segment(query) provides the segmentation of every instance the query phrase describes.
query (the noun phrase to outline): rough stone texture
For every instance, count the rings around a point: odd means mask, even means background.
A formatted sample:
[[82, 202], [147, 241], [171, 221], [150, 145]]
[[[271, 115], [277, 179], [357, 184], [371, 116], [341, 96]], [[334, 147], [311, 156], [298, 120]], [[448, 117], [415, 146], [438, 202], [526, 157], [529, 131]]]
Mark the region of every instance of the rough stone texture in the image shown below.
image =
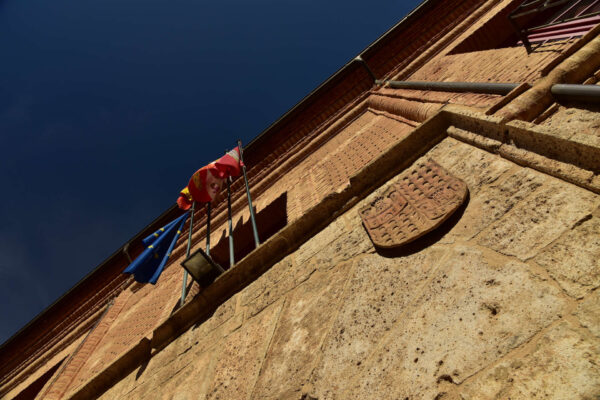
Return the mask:
[[563, 322], [549, 330], [535, 344], [531, 352], [517, 359], [503, 361], [472, 382], [469, 382], [461, 393], [463, 400], [479, 399], [596, 399], [600, 397], [600, 367], [597, 362], [600, 357], [600, 340], [588, 338], [570, 324]]
[[541, 186], [543, 182], [547, 180], [544, 176], [531, 170], [518, 168], [519, 169], [512, 169], [496, 181], [488, 185], [482, 187], [479, 195], [472, 199], [467, 208], [463, 217], [454, 229], [449, 233], [448, 237], [456, 237], [464, 239], [470, 239], [503, 216], [508, 212], [517, 204]]
[[274, 334], [270, 348], [265, 359], [263, 368], [252, 397], [258, 399], [280, 399], [297, 392], [298, 399], [303, 384], [307, 379], [316, 358], [319, 354], [319, 348], [323, 337], [330, 328], [330, 321], [336, 314], [340, 296], [349, 273], [350, 264], [343, 264], [325, 273], [314, 273], [309, 280], [298, 287], [287, 297], [286, 302], [279, 319], [278, 326]]
[[572, 135], [576, 133], [600, 137], [600, 107], [596, 106], [590, 106], [589, 109], [585, 109], [573, 107], [560, 107], [557, 112], [556, 112], [543, 122], [542, 125], [554, 127]]
[[600, 287], [600, 218], [589, 215], [590, 219], [585, 220], [567, 232], [535, 258], [536, 262], [547, 269], [552, 277], [557, 280], [569, 295], [580, 299], [590, 291]]
[[[101, 398], [108, 399], [129, 399], [160, 398], [158, 394], [169, 393], [173, 398], [186, 399], [193, 393], [199, 397], [206, 395], [221, 343], [223, 339], [242, 325], [241, 315], [237, 316], [233, 315], [237, 297], [233, 297], [216, 310], [208, 320], [198, 326], [194, 326], [165, 348], [153, 355], [150, 360], [131, 373], [117, 385], [107, 391]], [[167, 392], [166, 385], [170, 388]], [[167, 396], [163, 398], [172, 398]]]
[[207, 399], [244, 399], [249, 398], [264, 360], [264, 356], [268, 346], [283, 303], [280, 301], [264, 310], [226, 338], [222, 343], [221, 353], [216, 363], [214, 377], [207, 394]]
[[275, 265], [258, 279], [250, 285], [241, 293], [241, 305], [247, 309], [246, 313], [248, 317], [256, 315], [266, 307], [279, 299], [295, 287], [306, 280], [316, 269], [315, 264], [293, 262], [293, 257], [288, 257]]
[[524, 261], [536, 255], [540, 250], [551, 243], [582, 219], [591, 214], [597, 205], [598, 199], [596, 195], [572, 185], [552, 179], [548, 184], [538, 190], [514, 208], [501, 219], [495, 223], [479, 241], [481, 245], [488, 246], [504, 254], [516, 256]]
[[596, 290], [577, 306], [575, 313], [581, 324], [592, 332], [595, 336], [600, 337], [600, 291]]
[[457, 240], [467, 240], [472, 238], [510, 211], [514, 206], [539, 188], [543, 183], [548, 181], [548, 177], [535, 171], [518, 167], [496, 155], [477, 149], [451, 138], [447, 138], [430, 151], [428, 155], [454, 175], [460, 177], [469, 184], [470, 198], [464, 213], [458, 222], [441, 240], [445, 243], [453, 243]]
[[441, 264], [428, 284], [417, 292], [415, 302], [384, 339], [380, 348], [369, 357], [362, 372], [345, 382], [352, 384], [350, 389], [334, 397], [347, 399], [380, 398], [433, 398], [439, 393], [438, 384], [449, 381], [459, 384], [465, 379], [527, 341], [538, 331], [556, 319], [565, 308], [565, 302], [560, 296], [560, 291], [544, 279], [534, 274], [523, 264], [506, 260], [471, 247], [456, 246]]
[[320, 399], [332, 398], [348, 385], [347, 377], [356, 373], [360, 366], [368, 357], [378, 342], [398, 321], [413, 298], [416, 289], [425, 283], [435, 268], [435, 263], [442, 255], [445, 249], [434, 247], [422, 252], [407, 257], [393, 258], [385, 258], [378, 255], [369, 255], [356, 261], [356, 266], [343, 296], [341, 309], [323, 346], [321, 359], [311, 379], [314, 385], [316, 396]]
[[513, 164], [497, 156], [465, 144], [458, 141], [452, 138], [447, 138], [432, 149], [427, 155], [433, 159], [452, 174], [463, 180], [467, 183], [471, 197], [474, 197], [486, 185], [495, 181], [504, 173], [514, 166]]

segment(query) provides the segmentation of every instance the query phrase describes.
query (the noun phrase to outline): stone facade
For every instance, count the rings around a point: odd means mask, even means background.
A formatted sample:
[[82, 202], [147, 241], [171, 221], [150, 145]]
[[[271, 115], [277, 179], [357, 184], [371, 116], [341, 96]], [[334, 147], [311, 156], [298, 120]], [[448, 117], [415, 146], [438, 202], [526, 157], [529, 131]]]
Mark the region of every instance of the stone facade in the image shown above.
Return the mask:
[[[249, 175], [259, 218], [276, 207], [284, 218], [282, 227], [205, 290], [192, 283], [184, 306], [179, 306], [185, 245], [185, 232], [157, 286], [139, 285], [113, 275], [110, 294], [74, 302], [81, 316], [69, 326], [53, 325], [36, 336], [26, 332], [1, 348], [0, 359], [8, 360], [0, 379], [0, 397], [10, 399], [397, 399], [591, 399], [600, 397], [600, 297], [600, 113], [593, 103], [556, 101], [549, 89], [555, 83], [596, 84], [600, 77], [600, 27], [580, 37], [546, 43], [529, 55], [522, 46], [490, 48], [490, 29], [510, 29], [500, 19], [519, 3], [511, 0], [429, 1], [422, 5], [360, 56], [380, 79], [428, 81], [514, 82], [521, 85], [506, 95], [396, 89], [373, 83], [361, 63], [351, 63], [265, 132], [248, 150]], [[359, 211], [399, 181], [412, 166], [431, 159], [468, 186], [468, 200], [441, 226], [412, 242], [395, 249], [376, 249], [363, 226]], [[243, 190], [238, 180], [234, 186], [234, 225], [242, 227], [249, 218]], [[216, 208], [211, 244], [225, 240], [225, 211], [223, 203]], [[197, 211], [193, 248], [205, 246], [204, 211]], [[27, 351], [18, 356], [19, 342]]]

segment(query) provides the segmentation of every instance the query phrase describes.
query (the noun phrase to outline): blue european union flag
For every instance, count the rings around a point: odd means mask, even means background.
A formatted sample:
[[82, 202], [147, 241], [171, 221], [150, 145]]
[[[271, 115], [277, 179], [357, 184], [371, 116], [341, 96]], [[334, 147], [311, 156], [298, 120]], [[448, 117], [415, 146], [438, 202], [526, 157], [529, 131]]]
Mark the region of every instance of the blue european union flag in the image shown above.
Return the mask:
[[133, 274], [136, 281], [142, 283], [156, 283], [166, 264], [184, 225], [189, 213], [187, 213], [166, 225], [147, 237], [142, 241], [146, 249], [122, 272]]

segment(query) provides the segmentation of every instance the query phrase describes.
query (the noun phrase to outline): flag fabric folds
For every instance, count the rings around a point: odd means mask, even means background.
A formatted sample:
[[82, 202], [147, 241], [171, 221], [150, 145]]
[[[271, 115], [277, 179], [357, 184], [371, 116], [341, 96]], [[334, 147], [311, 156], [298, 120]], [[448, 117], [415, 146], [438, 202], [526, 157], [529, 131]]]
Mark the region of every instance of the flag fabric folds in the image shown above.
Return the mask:
[[182, 229], [184, 224], [188, 217], [188, 212], [180, 217], [166, 225], [147, 237], [143, 239], [143, 243], [146, 248], [122, 273], [133, 274], [136, 281], [142, 283], [151, 283], [155, 285], [169, 258]]
[[235, 177], [240, 176], [241, 172], [241, 168], [243, 164], [240, 161], [240, 154], [239, 147], [237, 147], [232, 150], [228, 152], [222, 157], [215, 162], [216, 167], [225, 174], [225, 178], [229, 176]]
[[229, 177], [236, 177], [241, 175], [243, 163], [241, 161], [240, 151], [238, 146], [217, 160], [203, 167], [194, 173], [189, 181], [188, 186], [181, 190], [180, 195], [176, 201], [180, 209], [187, 210], [191, 207], [193, 201], [204, 203], [213, 202], [221, 190], [225, 179]]
[[189, 210], [192, 204], [193, 200], [190, 192], [188, 187], [187, 186], [181, 190], [179, 198], [177, 200], [178, 207], [183, 210]]
[[206, 203], [211, 202], [216, 199], [217, 196], [221, 190], [225, 177], [226, 179], [225, 173], [218, 169], [214, 162], [213, 162], [195, 172], [192, 176], [188, 184], [188, 188], [192, 198], [195, 202]]

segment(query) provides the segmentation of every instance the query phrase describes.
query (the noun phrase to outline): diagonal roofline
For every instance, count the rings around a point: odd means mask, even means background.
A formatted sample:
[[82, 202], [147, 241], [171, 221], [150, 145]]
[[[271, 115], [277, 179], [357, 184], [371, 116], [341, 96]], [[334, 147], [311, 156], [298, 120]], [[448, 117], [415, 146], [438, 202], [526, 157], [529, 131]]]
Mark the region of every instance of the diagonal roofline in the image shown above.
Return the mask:
[[[279, 128], [298, 114], [313, 100], [327, 90], [330, 85], [343, 76], [354, 64], [359, 62], [358, 57], [365, 58], [394, 32], [404, 25], [408, 24], [441, 0], [423, 0], [420, 4], [368, 46], [334, 73], [315, 89], [310, 92], [296, 104], [259, 134], [246, 145], [244, 151], [251, 152], [262, 142], [274, 136]], [[174, 205], [167, 209], [159, 216], [143, 228], [134, 236], [103, 261], [95, 268], [81, 279], [66, 292], [39, 313], [25, 325], [0, 345], [0, 357], [18, 337], [42, 320], [43, 316], [64, 301], [66, 302], [71, 295], [101, 271], [114, 262], [122, 255], [123, 250], [126, 246], [135, 242], [155, 230], [160, 223], [178, 214], [178, 206]]]

